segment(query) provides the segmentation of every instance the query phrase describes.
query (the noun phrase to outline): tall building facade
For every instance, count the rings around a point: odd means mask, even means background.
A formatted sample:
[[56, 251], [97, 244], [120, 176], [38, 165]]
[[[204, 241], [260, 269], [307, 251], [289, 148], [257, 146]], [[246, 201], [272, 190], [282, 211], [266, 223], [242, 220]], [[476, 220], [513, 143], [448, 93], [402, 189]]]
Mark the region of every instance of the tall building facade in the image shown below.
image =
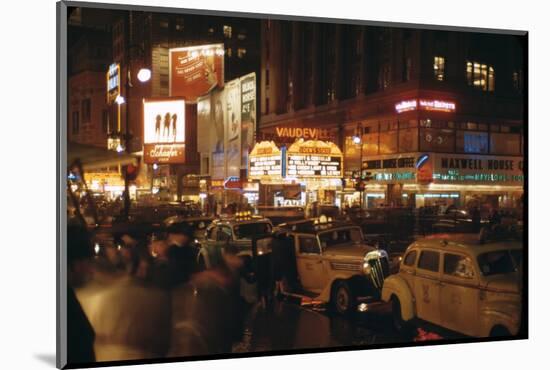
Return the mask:
[[[121, 110], [122, 134], [129, 134], [128, 147], [129, 152], [139, 153], [143, 147], [143, 139], [142, 102], [144, 98], [170, 97], [169, 50], [173, 48], [222, 43], [225, 49], [224, 60], [224, 80], [228, 81], [251, 72], [259, 72], [259, 33], [260, 21], [254, 20], [209, 16], [132, 12], [120, 12], [112, 26], [112, 37], [113, 63], [120, 65], [121, 75], [121, 94], [126, 101]], [[179, 195], [182, 191], [182, 177], [200, 173], [200, 158], [197, 148], [197, 111], [196, 104], [186, 104], [186, 125], [185, 164], [177, 165], [161, 165], [154, 176], [167, 179], [163, 186], [169, 187], [174, 194], [176, 187]], [[151, 69], [151, 79], [144, 83], [138, 82], [136, 75], [141, 68]], [[111, 117], [118, 114], [114, 105], [111, 109]], [[128, 81], [128, 74], [130, 77], [130, 88]]]
[[[261, 98], [260, 139], [273, 140], [282, 147], [298, 139], [320, 139], [335, 142], [344, 153], [344, 168], [342, 181], [307, 190], [315, 200], [340, 205], [362, 204], [373, 207], [379, 205], [405, 205], [412, 206], [445, 205], [470, 206], [474, 203], [488, 207], [517, 205], [521, 203], [523, 190], [524, 117], [525, 39], [519, 36], [350, 25], [264, 20], [261, 26]], [[362, 176], [364, 191], [356, 191], [355, 186]]]
[[108, 108], [106, 104], [105, 79], [105, 69], [111, 58], [110, 33], [103, 30], [75, 26], [70, 28], [73, 35], [78, 35], [69, 47], [68, 64], [69, 77], [68, 82], [68, 140], [72, 142], [100, 147], [106, 147], [108, 133], [111, 125]]

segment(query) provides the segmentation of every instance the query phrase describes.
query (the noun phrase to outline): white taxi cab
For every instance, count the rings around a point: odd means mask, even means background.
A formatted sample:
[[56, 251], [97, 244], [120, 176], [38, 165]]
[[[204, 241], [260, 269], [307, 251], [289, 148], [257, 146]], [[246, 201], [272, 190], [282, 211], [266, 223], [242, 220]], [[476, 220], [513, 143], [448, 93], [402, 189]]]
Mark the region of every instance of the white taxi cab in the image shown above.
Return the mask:
[[509, 241], [486, 244], [480, 244], [476, 236], [464, 235], [460, 236], [437, 235], [414, 242], [408, 247], [400, 264], [399, 272], [385, 279], [382, 291], [382, 300], [392, 303], [393, 320], [396, 328], [400, 329], [414, 319], [426, 321], [465, 335], [480, 337], [517, 335], [520, 327], [521, 307], [521, 267], [523, 251], [521, 242]]

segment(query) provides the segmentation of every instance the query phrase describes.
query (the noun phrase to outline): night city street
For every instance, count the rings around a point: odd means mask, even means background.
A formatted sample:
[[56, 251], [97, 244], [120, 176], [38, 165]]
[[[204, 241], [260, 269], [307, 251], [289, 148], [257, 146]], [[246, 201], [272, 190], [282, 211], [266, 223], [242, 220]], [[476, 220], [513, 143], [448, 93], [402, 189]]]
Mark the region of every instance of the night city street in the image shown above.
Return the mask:
[[524, 185], [526, 176], [524, 102], [524, 35], [375, 25], [343, 24], [260, 17], [254, 18], [68, 6], [67, 11], [67, 78], [66, 124], [62, 129], [67, 146], [63, 193], [62, 252], [66, 257], [67, 358], [68, 363], [77, 367], [98, 362], [135, 361], [342, 348], [398, 346], [424, 342], [444, 343], [486, 338], [526, 338], [525, 313]]

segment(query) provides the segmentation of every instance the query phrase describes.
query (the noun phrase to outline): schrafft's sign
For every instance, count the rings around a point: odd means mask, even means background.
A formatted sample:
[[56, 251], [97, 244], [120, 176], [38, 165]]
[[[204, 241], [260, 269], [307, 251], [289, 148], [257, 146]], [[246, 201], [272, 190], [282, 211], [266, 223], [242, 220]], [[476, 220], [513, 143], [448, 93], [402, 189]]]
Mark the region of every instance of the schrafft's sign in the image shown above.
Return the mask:
[[414, 99], [410, 100], [402, 101], [394, 105], [397, 113], [402, 113], [407, 111], [420, 110], [430, 111], [449, 112], [456, 112], [456, 104], [453, 102], [440, 100], [418, 99]]
[[313, 178], [318, 177], [322, 178], [333, 177], [342, 177], [342, 153], [335, 143], [316, 140], [305, 141], [301, 138], [289, 147], [286, 156], [286, 176], [295, 177], [304, 177]]
[[253, 148], [249, 156], [249, 178], [254, 179], [260, 179], [265, 176], [270, 176], [281, 177], [282, 173], [282, 154], [280, 149], [276, 146], [274, 142], [262, 141]]
[[183, 98], [188, 101], [196, 101], [198, 97], [207, 93], [216, 86], [222, 87], [224, 84], [224, 49], [223, 44], [211, 44], [198, 46], [169, 49], [169, 84], [170, 96], [178, 96]]
[[182, 99], [166, 99], [162, 100], [154, 99], [143, 101], [143, 108], [144, 156], [144, 162], [150, 164], [157, 163], [172, 164], [185, 163], [185, 101]]
[[109, 66], [109, 68], [106, 74], [106, 80], [107, 102], [110, 104], [115, 100], [120, 93], [120, 64], [114, 63]]

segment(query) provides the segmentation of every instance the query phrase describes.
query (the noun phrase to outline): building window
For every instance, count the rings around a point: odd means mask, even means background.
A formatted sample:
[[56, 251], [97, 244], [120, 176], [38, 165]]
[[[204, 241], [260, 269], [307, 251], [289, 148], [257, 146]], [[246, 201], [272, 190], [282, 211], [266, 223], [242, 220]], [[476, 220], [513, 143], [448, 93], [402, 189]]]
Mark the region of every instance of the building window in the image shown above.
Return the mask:
[[208, 30], [208, 32], [210, 35], [214, 34], [215, 31], [214, 28], [210, 27]]
[[228, 48], [226, 53], [228, 57], [232, 57], [232, 48]]
[[468, 85], [480, 90], [485, 91], [493, 92], [495, 87], [495, 72], [493, 66], [476, 62], [466, 61], [466, 76]]
[[89, 98], [87, 99], [82, 100], [81, 104], [82, 120], [83, 123], [90, 123], [91, 119], [91, 101]]
[[103, 133], [108, 133], [109, 129], [109, 111], [105, 109], [102, 113], [102, 127]]
[[169, 28], [169, 22], [167, 21], [160, 21], [159, 25], [161, 29], [162, 28]]
[[510, 155], [517, 155], [521, 154], [521, 134], [505, 133], [491, 133], [490, 138], [490, 150], [491, 154]]
[[183, 31], [184, 27], [183, 24], [176, 24], [175, 27], [176, 31]]
[[242, 58], [241, 59], [245, 57], [247, 50], [243, 48], [238, 48], [237, 53], [238, 58]]
[[240, 31], [242, 32], [237, 35], [238, 40], [242, 41], [246, 39], [246, 37], [247, 37], [245, 32], [244, 31]]
[[229, 38], [229, 39], [232, 38], [232, 27], [227, 25], [224, 25], [223, 27], [224, 37]]
[[387, 89], [390, 85], [391, 72], [391, 68], [389, 62], [385, 62], [381, 67], [379, 71], [378, 85], [380, 90], [384, 90]]
[[459, 130], [457, 133], [457, 151], [467, 153], [477, 153], [484, 154], [488, 153], [489, 136], [487, 132], [471, 131], [463, 131]]
[[78, 111], [74, 111], [72, 115], [72, 131], [73, 135], [75, 135], [79, 133], [79, 113]]
[[440, 56], [435, 56], [434, 59], [434, 67], [433, 65], [434, 71], [434, 76], [437, 81], [444, 81], [445, 75], [445, 58]]
[[512, 75], [512, 79], [513, 87], [516, 92], [522, 92], [523, 88], [523, 75], [522, 70], [516, 70], [518, 71], [514, 71]]

